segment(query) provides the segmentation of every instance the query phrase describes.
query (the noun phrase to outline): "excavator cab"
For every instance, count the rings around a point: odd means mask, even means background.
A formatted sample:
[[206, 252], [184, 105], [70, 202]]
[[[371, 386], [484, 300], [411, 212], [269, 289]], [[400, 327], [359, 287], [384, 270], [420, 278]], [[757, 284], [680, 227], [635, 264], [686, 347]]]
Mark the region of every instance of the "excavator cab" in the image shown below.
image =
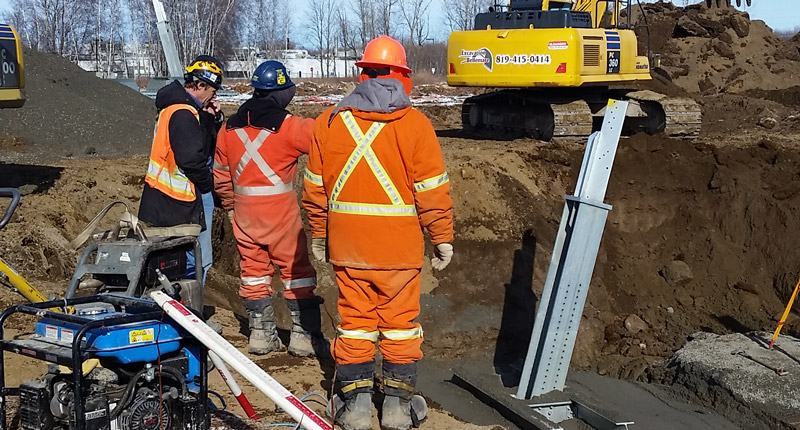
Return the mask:
[[22, 55], [22, 46], [19, 36], [16, 31], [12, 26], [5, 24], [0, 24], [0, 108], [18, 108], [23, 106], [26, 100], [24, 90], [24, 65]]

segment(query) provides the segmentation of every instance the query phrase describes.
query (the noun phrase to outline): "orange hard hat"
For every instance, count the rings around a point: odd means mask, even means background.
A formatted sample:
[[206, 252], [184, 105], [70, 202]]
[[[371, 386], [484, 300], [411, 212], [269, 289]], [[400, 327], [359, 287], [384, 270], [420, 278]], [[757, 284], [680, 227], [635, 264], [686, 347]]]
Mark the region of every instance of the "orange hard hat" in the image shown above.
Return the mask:
[[366, 46], [361, 60], [354, 64], [358, 67], [374, 67], [378, 68], [387, 66], [399, 68], [407, 73], [411, 73], [412, 71], [407, 64], [405, 49], [398, 41], [388, 36], [384, 35], [370, 41]]

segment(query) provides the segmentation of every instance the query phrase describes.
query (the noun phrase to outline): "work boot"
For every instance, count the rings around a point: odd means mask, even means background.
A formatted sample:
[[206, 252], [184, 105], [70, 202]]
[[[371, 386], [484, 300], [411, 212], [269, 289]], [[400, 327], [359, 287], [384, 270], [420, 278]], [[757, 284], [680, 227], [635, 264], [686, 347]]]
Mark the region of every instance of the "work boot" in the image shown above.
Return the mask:
[[[372, 390], [374, 374], [374, 361], [362, 363], [338, 365], [336, 377], [341, 392], [334, 395], [332, 405], [334, 422], [339, 425], [345, 430], [372, 430]], [[326, 408], [329, 417], [331, 413], [330, 408]]]
[[277, 326], [275, 322], [274, 311], [271, 297], [255, 300], [243, 300], [244, 305], [248, 313], [248, 319], [250, 331], [248, 352], [257, 355], [265, 355], [269, 353], [282, 350], [283, 345], [278, 336], [277, 330]]
[[316, 296], [311, 298], [296, 300], [286, 300], [290, 310], [292, 325], [288, 350], [291, 355], [306, 357], [308, 356], [325, 357], [330, 357], [330, 344], [324, 337], [321, 330], [321, 316], [319, 307], [324, 301], [322, 297]]
[[382, 406], [380, 423], [383, 430], [408, 430], [412, 427], [418, 427], [427, 418], [428, 410], [425, 399], [421, 396], [413, 394], [415, 387], [417, 375], [417, 363], [401, 364], [393, 363], [383, 360], [383, 391], [385, 395]]

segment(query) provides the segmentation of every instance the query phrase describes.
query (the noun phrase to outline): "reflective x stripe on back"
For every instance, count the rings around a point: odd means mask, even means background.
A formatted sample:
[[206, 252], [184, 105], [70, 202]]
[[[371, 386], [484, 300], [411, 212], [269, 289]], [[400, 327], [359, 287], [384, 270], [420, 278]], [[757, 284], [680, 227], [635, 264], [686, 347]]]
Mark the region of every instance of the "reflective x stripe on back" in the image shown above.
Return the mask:
[[[267, 130], [261, 130], [258, 134], [255, 139], [251, 140], [244, 129], [238, 128], [235, 132], [245, 146], [245, 152], [240, 160], [232, 178], [234, 186], [234, 192], [241, 195], [260, 196], [272, 195], [285, 193], [293, 191], [293, 185], [284, 183], [281, 179], [266, 162], [258, 151], [270, 134]], [[238, 185], [238, 180], [244, 169], [251, 161], [255, 163], [258, 168], [267, 179], [275, 185], [269, 186], [242, 186]]]
[[[329, 211], [334, 212], [368, 215], [389, 216], [416, 216], [416, 206], [405, 204], [397, 189], [376, 155], [371, 146], [386, 123], [382, 122], [374, 122], [364, 134], [350, 111], [343, 111], [340, 115], [348, 131], [355, 142], [356, 146], [338, 177], [335, 183], [329, 199]], [[353, 202], [345, 202], [338, 200], [339, 194], [357, 165], [362, 159], [365, 160], [388, 197], [392, 203], [388, 204]]]

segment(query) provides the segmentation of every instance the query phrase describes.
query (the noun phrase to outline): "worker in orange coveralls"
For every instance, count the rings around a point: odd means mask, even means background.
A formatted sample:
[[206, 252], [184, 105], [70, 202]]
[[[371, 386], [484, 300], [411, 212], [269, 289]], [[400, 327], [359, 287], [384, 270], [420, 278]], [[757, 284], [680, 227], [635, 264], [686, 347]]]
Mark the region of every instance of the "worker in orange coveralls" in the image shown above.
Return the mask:
[[360, 61], [355, 64], [362, 68], [359, 83], [351, 94], [316, 118], [305, 178], [304, 202], [312, 231], [312, 252], [318, 260], [325, 261], [327, 251], [335, 272], [339, 289], [338, 310], [342, 320], [331, 351], [336, 362], [339, 388], [332, 407], [335, 421], [347, 430], [371, 429], [375, 344], [378, 340], [383, 359], [382, 367], [384, 400], [382, 405], [381, 428], [392, 430], [406, 430], [427, 418], [427, 405], [422, 397], [414, 394], [418, 362], [421, 358], [422, 327], [414, 321], [420, 311], [420, 284], [424, 250], [423, 228], [429, 232], [436, 251], [431, 265], [438, 270], [445, 268], [452, 258], [453, 223], [449, 181], [438, 141], [431, 123], [422, 113], [412, 108], [410, 100], [411, 82], [403, 46], [389, 36], [382, 36], [369, 42]]
[[253, 97], [244, 103], [227, 122], [223, 132], [218, 135], [214, 167], [215, 190], [225, 209], [233, 211], [231, 219], [240, 254], [241, 282], [239, 293], [247, 310], [250, 329], [249, 352], [259, 355], [281, 350], [283, 345], [278, 337], [274, 314], [271, 283], [275, 265], [280, 266], [280, 274], [293, 323], [288, 350], [292, 354], [302, 356], [328, 356], [330, 346], [321, 333], [320, 297], [315, 295], [316, 273], [309, 260], [307, 245], [293, 183], [296, 176], [298, 157], [308, 153], [314, 121], [293, 116], [285, 109], [297, 91], [284, 65], [276, 61], [265, 61], [255, 69], [250, 84], [254, 89]]

